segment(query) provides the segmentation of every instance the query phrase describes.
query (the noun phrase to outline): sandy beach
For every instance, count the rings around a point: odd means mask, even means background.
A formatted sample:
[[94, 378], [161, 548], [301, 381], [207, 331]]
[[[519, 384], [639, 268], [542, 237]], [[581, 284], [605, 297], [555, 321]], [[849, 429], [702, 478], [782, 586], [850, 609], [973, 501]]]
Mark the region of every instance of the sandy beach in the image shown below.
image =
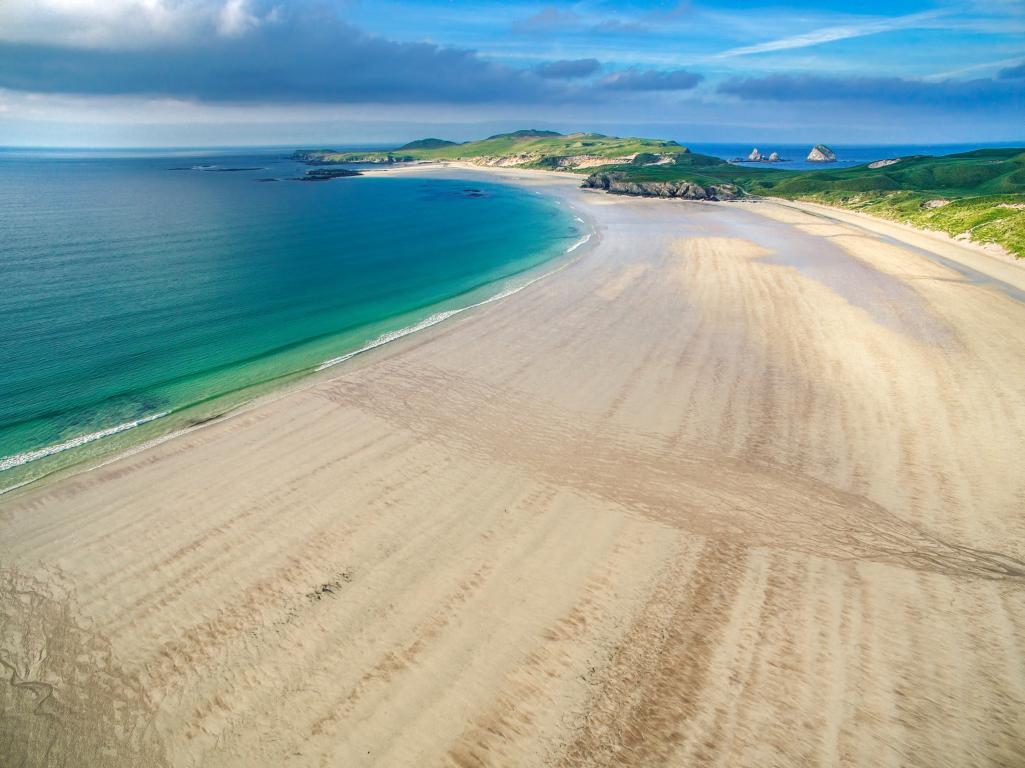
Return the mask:
[[99, 468], [14, 492], [0, 499], [0, 764], [14, 766], [867, 766], [1022, 766], [1025, 762], [1025, 317], [1019, 266], [865, 217], [775, 202], [714, 204], [624, 198], [578, 189], [579, 178], [533, 172], [417, 167], [402, 173], [500, 176], [571, 204], [597, 231], [578, 260], [523, 291], [347, 361], [295, 390]]

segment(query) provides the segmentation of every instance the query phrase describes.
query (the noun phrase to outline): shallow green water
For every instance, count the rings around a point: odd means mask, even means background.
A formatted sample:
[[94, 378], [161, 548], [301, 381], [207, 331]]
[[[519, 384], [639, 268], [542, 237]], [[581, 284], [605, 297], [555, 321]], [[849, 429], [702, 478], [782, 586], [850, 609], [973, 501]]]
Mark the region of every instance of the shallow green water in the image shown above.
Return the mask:
[[[570, 248], [581, 237], [580, 224], [554, 202], [527, 191], [499, 184], [403, 178], [359, 178], [310, 183], [291, 181], [303, 169], [273, 155], [203, 157], [59, 158], [9, 153], [0, 157], [0, 490], [96, 452], [106, 452], [194, 421], [428, 318], [473, 304], [523, 281], [525, 273]], [[222, 172], [225, 167], [258, 169]]]

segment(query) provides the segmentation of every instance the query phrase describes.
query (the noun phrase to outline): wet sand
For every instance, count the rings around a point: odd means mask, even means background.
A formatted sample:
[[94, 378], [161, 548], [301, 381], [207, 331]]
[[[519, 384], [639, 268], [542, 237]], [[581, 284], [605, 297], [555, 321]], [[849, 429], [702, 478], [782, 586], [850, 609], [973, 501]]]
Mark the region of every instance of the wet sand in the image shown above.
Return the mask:
[[1025, 758], [1025, 306], [1002, 288], [926, 257], [927, 240], [901, 246], [893, 232], [772, 203], [709, 204], [623, 199], [577, 189], [572, 178], [512, 171], [503, 177], [558, 195], [596, 224], [594, 247], [571, 266], [521, 292], [339, 365], [320, 381], [96, 470], [0, 499], [1, 762], [15, 765], [168, 766], [1021, 766]]

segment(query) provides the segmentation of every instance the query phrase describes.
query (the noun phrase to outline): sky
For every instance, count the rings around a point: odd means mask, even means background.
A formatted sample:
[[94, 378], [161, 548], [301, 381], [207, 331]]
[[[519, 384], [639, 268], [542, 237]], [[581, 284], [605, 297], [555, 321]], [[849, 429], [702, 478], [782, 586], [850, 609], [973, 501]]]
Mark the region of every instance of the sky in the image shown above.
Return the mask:
[[693, 142], [920, 144], [1025, 141], [1025, 0], [865, 0], [859, 3], [694, 1], [559, 2], [424, 0], [0, 0], [0, 145], [130, 147], [277, 145], [329, 146], [389, 144], [430, 136], [462, 141], [520, 127], [639, 135]]

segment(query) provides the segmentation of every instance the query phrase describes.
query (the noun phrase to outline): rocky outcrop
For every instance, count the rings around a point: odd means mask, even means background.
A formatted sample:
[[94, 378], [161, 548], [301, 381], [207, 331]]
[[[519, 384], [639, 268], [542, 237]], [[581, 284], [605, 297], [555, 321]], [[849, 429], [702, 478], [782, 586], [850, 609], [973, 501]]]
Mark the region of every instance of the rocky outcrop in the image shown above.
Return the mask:
[[415, 161], [415, 157], [411, 156], [377, 152], [373, 153], [345, 153], [332, 150], [299, 150], [292, 153], [291, 159], [309, 165], [328, 165], [358, 163], [365, 164], [389, 164]]
[[484, 156], [468, 159], [473, 164], [489, 167], [513, 167], [525, 165], [542, 166], [546, 168], [561, 170], [567, 170], [615, 165], [629, 164], [636, 158], [636, 154], [613, 157], [589, 154], [585, 154], [565, 156], [549, 155], [538, 153], [523, 153], [519, 154], [496, 156]]
[[575, 169], [624, 164], [632, 163], [637, 156], [635, 152], [634, 154], [615, 157], [607, 157], [595, 155], [582, 155], [558, 158], [559, 163], [557, 167], [564, 168], [575, 168]]
[[768, 158], [768, 162], [780, 162], [780, 158], [778, 153], [774, 151], [770, 154]]
[[586, 188], [605, 190], [612, 194], [652, 197], [715, 201], [736, 199], [740, 196], [738, 190], [732, 185], [726, 184], [705, 186], [689, 181], [631, 181], [621, 174], [614, 173], [595, 173], [587, 178], [582, 186]]
[[538, 153], [522, 153], [520, 154], [493, 156], [481, 156], [468, 159], [472, 164], [488, 167], [512, 167], [539, 162], [544, 157]]
[[747, 157], [747, 161], [752, 162], [758, 162], [762, 160], [762, 155], [757, 147], [752, 149], [752, 150]]
[[316, 163], [321, 161], [325, 156], [335, 154], [337, 151], [330, 149], [322, 149], [318, 150], [296, 150], [291, 154], [290, 159], [298, 162], [309, 163]]
[[297, 178], [301, 181], [326, 181], [338, 178], [342, 178], [363, 175], [358, 171], [349, 169], [321, 168], [316, 168], [306, 171], [304, 176]]
[[874, 169], [890, 166], [899, 162], [901, 158], [890, 158], [875, 161], [868, 164], [867, 168]]
[[835, 154], [828, 146], [821, 144], [816, 144], [809, 153], [806, 159], [809, 162], [835, 162], [837, 159]]

